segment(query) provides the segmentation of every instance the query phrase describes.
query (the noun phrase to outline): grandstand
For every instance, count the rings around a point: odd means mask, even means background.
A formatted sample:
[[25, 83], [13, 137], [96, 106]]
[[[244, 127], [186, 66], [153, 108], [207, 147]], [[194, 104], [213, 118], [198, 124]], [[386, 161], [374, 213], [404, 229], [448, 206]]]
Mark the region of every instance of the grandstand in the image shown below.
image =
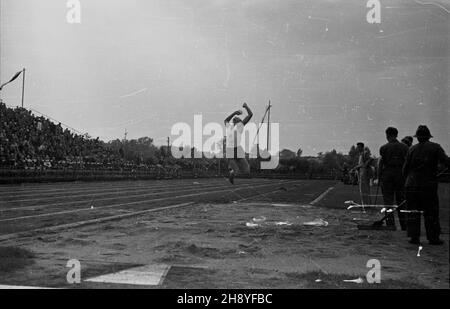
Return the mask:
[[26, 169], [30, 170], [49, 169], [60, 169], [58, 170], [81, 168], [93, 169], [125, 166], [130, 163], [123, 160], [120, 156], [109, 149], [98, 139], [92, 139], [72, 132], [68, 129], [63, 127], [60, 123], [56, 124], [42, 116], [36, 116], [29, 110], [19, 107], [12, 109], [1, 103], [0, 108], [0, 169]]

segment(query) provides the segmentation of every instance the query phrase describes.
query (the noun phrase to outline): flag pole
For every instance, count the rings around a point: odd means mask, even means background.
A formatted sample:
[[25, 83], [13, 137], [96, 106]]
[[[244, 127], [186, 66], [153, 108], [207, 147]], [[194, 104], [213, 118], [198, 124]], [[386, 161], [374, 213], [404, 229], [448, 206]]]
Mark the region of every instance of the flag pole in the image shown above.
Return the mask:
[[24, 106], [24, 96], [25, 80], [25, 68], [23, 68], [23, 76], [22, 91], [22, 109]]
[[268, 112], [268, 119], [267, 124], [268, 122], [267, 133], [267, 151], [269, 151], [269, 147], [270, 133], [270, 118], [271, 102], [269, 99]]

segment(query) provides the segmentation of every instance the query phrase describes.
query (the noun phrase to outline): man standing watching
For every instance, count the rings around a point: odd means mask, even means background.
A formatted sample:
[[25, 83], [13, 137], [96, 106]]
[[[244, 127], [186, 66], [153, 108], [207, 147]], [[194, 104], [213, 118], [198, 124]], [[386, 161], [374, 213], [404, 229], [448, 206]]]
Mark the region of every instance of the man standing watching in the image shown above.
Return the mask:
[[[378, 171], [378, 180], [381, 184], [384, 204], [391, 207], [395, 202], [397, 206], [404, 204], [404, 179], [402, 174], [402, 170], [409, 147], [397, 140], [398, 130], [393, 127], [388, 127], [385, 132], [388, 143], [387, 143], [380, 148], [380, 157]], [[406, 216], [398, 208], [398, 213], [401, 229], [406, 231], [407, 227]], [[395, 220], [393, 212], [386, 218], [386, 225], [395, 228]]]
[[359, 154], [358, 157], [358, 165], [352, 169], [358, 171], [358, 182], [361, 200], [362, 205], [370, 205], [371, 201], [370, 196], [370, 180], [372, 176], [372, 170], [370, 165], [372, 161], [370, 154], [370, 152], [366, 146], [361, 142], [357, 142], [357, 149]]
[[406, 193], [407, 207], [410, 212], [408, 215], [408, 234], [411, 238], [410, 243], [415, 244], [420, 244], [421, 212], [424, 216], [427, 239], [431, 245], [440, 245], [444, 243], [440, 238], [439, 205], [438, 192], [437, 170], [439, 161], [440, 162], [450, 167], [450, 159], [440, 145], [429, 141], [432, 136], [428, 127], [424, 125], [420, 125], [417, 130], [415, 136], [419, 142], [409, 149], [403, 169], [403, 173], [406, 177], [405, 187]]

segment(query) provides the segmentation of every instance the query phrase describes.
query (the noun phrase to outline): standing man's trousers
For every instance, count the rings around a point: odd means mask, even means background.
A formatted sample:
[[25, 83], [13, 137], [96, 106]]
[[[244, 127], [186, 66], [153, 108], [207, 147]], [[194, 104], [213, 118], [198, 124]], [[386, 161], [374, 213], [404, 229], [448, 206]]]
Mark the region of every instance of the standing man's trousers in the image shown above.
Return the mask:
[[[381, 178], [381, 185], [383, 197], [384, 205], [393, 205], [402, 206], [401, 209], [407, 209], [401, 204], [405, 201], [404, 186], [404, 181], [401, 169], [393, 169], [384, 171]], [[403, 230], [407, 230], [407, 224], [406, 215], [398, 209], [397, 211], [401, 228]], [[386, 224], [389, 226], [395, 226], [394, 212], [387, 217]]]
[[[439, 200], [437, 190], [437, 185], [434, 186], [426, 187], [407, 187], [406, 192], [407, 206], [408, 210], [414, 210], [423, 211], [425, 225], [427, 238], [430, 241], [438, 240], [441, 233], [439, 219]], [[407, 226], [408, 230], [408, 236], [412, 238], [420, 238], [421, 230], [421, 213], [408, 213], [408, 222]]]

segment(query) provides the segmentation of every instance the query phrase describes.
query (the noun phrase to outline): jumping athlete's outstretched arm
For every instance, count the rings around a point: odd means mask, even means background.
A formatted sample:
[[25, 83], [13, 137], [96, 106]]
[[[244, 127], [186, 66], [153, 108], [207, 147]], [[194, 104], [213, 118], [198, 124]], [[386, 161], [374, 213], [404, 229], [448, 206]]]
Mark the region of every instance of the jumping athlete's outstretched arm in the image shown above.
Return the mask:
[[237, 115], [241, 115], [242, 113], [242, 111], [238, 110], [234, 112], [227, 117], [224, 121], [225, 124], [229, 123], [233, 117]]
[[244, 117], [243, 124], [245, 125], [249, 122], [253, 115], [252, 111], [250, 109], [247, 104], [248, 103], [244, 103], [243, 106], [246, 110], [248, 115], [247, 115], [245, 119]]

